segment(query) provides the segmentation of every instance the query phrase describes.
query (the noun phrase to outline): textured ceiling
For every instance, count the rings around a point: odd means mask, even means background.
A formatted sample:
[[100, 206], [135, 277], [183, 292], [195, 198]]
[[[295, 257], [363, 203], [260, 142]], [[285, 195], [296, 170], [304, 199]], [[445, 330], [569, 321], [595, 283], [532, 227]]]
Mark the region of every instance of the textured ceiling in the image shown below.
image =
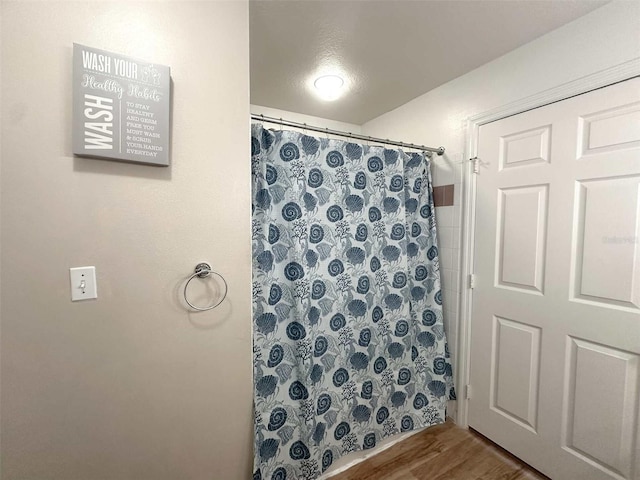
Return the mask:
[[[605, 4], [608, 0], [561, 0], [387, 1], [304, 1], [258, 0], [250, 2], [251, 85], [251, 103], [360, 125], [432, 89], [506, 53]], [[322, 101], [313, 95], [309, 84], [318, 74], [340, 72], [347, 79], [348, 91], [342, 98], [332, 102]]]

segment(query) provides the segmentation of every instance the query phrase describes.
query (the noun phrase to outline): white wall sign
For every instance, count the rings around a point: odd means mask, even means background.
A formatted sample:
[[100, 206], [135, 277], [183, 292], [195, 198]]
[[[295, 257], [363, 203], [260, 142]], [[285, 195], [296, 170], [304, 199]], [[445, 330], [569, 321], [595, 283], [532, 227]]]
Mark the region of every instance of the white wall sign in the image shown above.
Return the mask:
[[170, 67], [141, 61], [125, 56], [81, 45], [74, 43], [73, 66], [73, 154], [104, 159], [113, 159], [162, 166], [169, 166], [170, 71]]

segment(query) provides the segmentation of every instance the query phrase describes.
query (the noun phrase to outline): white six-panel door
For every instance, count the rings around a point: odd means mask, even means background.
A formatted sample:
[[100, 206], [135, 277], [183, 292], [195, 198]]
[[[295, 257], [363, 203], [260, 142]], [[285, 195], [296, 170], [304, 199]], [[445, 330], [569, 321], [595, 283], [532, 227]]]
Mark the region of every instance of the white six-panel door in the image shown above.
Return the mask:
[[640, 79], [634, 79], [479, 127], [477, 154], [480, 162], [476, 191], [475, 286], [472, 305], [470, 380], [473, 394], [469, 404], [469, 425], [555, 480], [640, 479]]

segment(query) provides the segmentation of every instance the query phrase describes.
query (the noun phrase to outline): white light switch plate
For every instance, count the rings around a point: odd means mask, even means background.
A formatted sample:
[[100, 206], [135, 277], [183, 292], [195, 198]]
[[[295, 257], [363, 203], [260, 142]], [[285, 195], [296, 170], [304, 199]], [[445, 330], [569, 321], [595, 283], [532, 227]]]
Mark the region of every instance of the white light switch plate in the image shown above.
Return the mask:
[[94, 265], [93, 266], [80, 267], [70, 268], [71, 301], [78, 301], [97, 298], [97, 285]]

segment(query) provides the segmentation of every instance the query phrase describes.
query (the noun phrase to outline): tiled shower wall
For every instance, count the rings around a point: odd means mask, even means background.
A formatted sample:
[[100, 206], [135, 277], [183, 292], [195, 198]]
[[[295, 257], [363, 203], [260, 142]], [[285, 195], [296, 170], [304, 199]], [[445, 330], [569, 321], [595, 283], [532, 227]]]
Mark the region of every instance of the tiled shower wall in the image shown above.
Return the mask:
[[[440, 156], [433, 155], [432, 160], [432, 175], [434, 188], [453, 184], [453, 205], [441, 206], [435, 206], [436, 216], [441, 277], [441, 285], [443, 296], [444, 317], [446, 326], [450, 351], [455, 354], [457, 348], [458, 334], [457, 336], [459, 295], [461, 291], [460, 278], [462, 203], [463, 185], [463, 166], [461, 154]], [[453, 411], [449, 415], [456, 415]]]
[[[459, 320], [458, 309], [461, 289], [460, 276], [462, 209], [464, 166], [462, 159], [462, 154], [446, 154], [441, 157], [434, 155], [431, 160], [431, 171], [434, 189], [438, 190], [438, 187], [451, 186], [453, 190], [453, 205], [449, 205], [449, 201], [444, 202], [446, 206], [439, 206], [436, 197], [436, 222], [438, 233], [438, 248], [440, 259], [440, 278], [443, 297], [443, 304], [444, 323], [455, 370], [456, 364]], [[455, 402], [450, 402], [448, 415], [456, 419], [456, 407]]]

